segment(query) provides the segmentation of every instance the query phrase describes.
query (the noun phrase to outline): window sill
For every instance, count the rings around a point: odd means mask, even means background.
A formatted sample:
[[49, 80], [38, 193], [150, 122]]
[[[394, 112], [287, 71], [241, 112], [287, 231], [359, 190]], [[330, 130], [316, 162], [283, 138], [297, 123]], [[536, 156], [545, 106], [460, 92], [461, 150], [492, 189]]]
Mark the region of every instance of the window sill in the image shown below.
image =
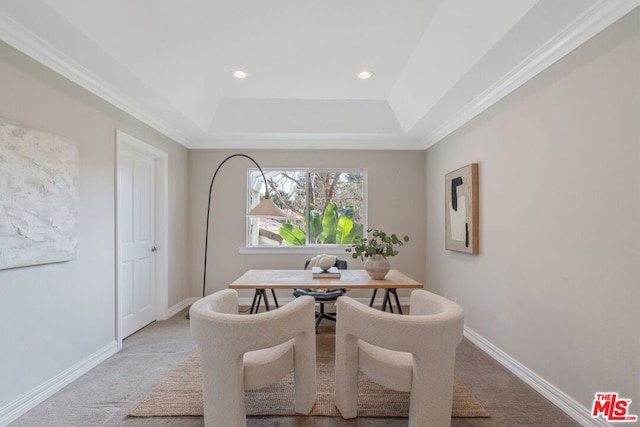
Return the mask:
[[324, 253], [346, 257], [345, 256], [351, 257], [351, 254], [345, 252], [345, 248], [349, 245], [323, 245], [321, 246], [295, 247], [288, 246], [282, 247], [239, 247], [238, 252], [243, 255], [284, 255], [307, 254], [311, 254], [315, 255]]

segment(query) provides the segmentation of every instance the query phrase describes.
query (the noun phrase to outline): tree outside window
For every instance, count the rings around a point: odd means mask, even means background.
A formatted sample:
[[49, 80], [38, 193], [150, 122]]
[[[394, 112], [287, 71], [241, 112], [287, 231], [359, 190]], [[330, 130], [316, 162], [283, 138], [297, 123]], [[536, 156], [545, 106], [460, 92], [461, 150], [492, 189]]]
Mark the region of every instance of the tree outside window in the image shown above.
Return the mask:
[[[344, 245], [350, 244], [356, 236], [363, 237], [366, 220], [366, 171], [360, 169], [346, 170], [327, 169], [323, 170], [272, 170], [264, 169], [270, 195], [274, 203], [284, 211], [288, 217], [284, 220], [278, 220], [259, 218], [250, 218], [249, 223], [248, 242], [249, 246], [279, 246]], [[258, 203], [264, 195], [264, 183], [258, 170], [249, 170], [249, 191], [250, 207]]]

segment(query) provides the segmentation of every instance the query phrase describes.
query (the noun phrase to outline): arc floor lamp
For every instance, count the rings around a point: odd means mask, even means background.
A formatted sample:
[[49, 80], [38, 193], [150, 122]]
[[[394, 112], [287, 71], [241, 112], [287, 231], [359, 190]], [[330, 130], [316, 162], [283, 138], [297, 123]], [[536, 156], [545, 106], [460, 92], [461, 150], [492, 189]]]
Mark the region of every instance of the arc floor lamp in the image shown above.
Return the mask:
[[207, 209], [205, 237], [204, 260], [203, 286], [202, 297], [206, 296], [207, 257], [208, 251], [209, 228], [211, 208], [211, 203], [213, 184], [218, 173], [222, 166], [229, 160], [235, 157], [243, 157], [251, 161], [259, 169], [265, 184], [265, 195], [264, 199], [247, 213], [247, 216], [252, 217], [275, 218], [284, 218], [287, 216], [273, 202], [270, 197], [267, 181], [264, 172], [258, 163], [251, 157], [245, 154], [239, 153], [230, 155], [219, 164], [214, 173], [211, 182], [209, 190]]

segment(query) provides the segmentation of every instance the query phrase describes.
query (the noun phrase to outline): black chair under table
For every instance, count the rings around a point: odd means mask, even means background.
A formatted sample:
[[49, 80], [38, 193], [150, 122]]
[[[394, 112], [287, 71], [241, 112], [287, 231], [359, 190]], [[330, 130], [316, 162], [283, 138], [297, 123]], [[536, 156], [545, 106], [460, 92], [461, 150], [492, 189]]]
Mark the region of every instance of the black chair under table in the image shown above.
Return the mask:
[[[293, 294], [296, 298], [305, 295], [312, 296], [317, 304], [319, 305], [319, 312], [316, 312], [316, 333], [318, 333], [318, 328], [322, 319], [327, 319], [335, 322], [336, 320], [335, 313], [326, 313], [324, 304], [335, 302], [338, 298], [346, 293], [346, 289], [325, 290], [327, 291], [308, 289], [294, 289]], [[337, 258], [334, 266], [340, 270], [347, 270], [347, 261], [342, 258]], [[305, 262], [305, 269], [307, 269], [312, 259], [307, 259]]]

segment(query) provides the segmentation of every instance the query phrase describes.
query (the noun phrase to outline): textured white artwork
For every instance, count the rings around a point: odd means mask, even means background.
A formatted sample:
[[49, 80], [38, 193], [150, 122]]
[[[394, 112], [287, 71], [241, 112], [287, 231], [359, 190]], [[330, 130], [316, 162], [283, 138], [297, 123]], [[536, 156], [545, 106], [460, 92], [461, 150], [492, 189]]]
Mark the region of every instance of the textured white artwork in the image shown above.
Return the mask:
[[27, 129], [0, 119], [0, 269], [72, 260], [76, 258], [77, 244], [77, 207], [76, 184], [78, 173], [78, 152], [75, 144], [64, 138], [44, 132]]

